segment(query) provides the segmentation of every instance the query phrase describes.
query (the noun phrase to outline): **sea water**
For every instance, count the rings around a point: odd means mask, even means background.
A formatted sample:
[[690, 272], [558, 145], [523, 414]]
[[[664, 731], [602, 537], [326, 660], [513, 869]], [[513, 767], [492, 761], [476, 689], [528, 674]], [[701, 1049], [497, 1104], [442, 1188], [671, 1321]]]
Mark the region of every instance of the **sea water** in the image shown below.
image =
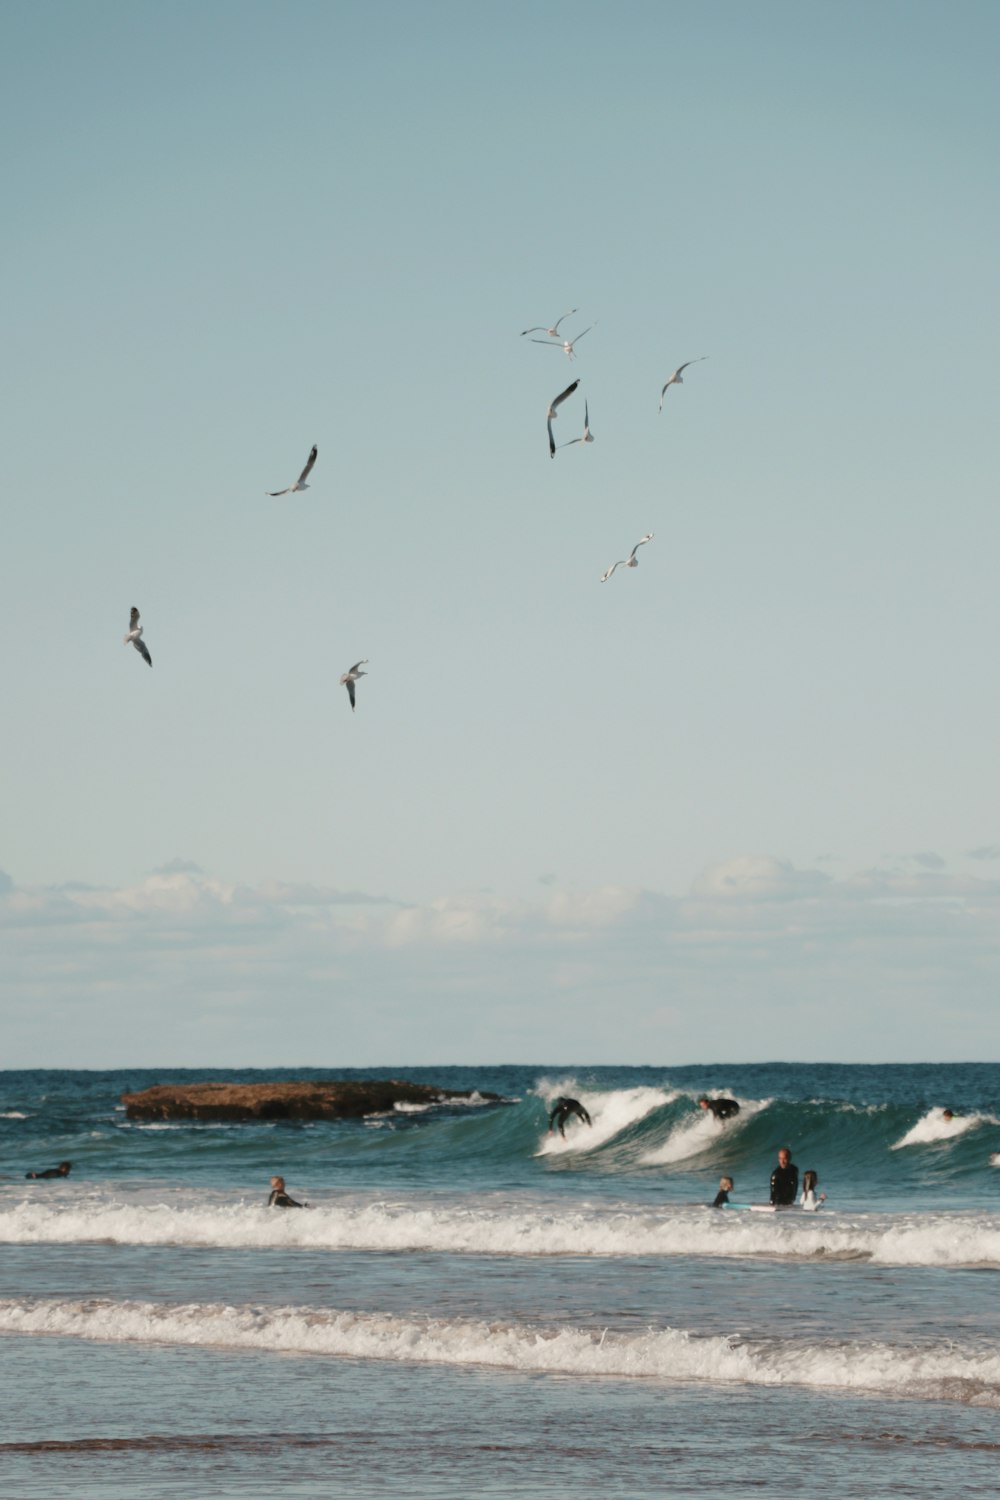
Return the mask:
[[[540, 1067], [407, 1069], [399, 1065], [377, 1070], [0, 1072], [0, 1358], [2, 1362], [1, 1494], [11, 1497], [350, 1495], [442, 1497], [505, 1494], [727, 1495], [994, 1495], [1000, 1446], [1000, 1167], [1000, 1066], [728, 1066], [654, 1069]], [[399, 1076], [474, 1093], [470, 1101], [404, 1109], [361, 1121], [216, 1125], [129, 1122], [119, 1096], [158, 1082], [274, 1078]], [[780, 1145], [828, 1194], [818, 1213], [710, 1209], [721, 1174], [735, 1177], [734, 1202], [763, 1202]], [[580, 1099], [594, 1124], [569, 1123], [564, 1140], [547, 1132], [547, 1111], [560, 1093]], [[696, 1106], [701, 1092], [737, 1098], [740, 1115], [720, 1124]], [[309, 1210], [267, 1210], [272, 1172]], [[69, 1179], [27, 1182], [23, 1173], [72, 1159]]]

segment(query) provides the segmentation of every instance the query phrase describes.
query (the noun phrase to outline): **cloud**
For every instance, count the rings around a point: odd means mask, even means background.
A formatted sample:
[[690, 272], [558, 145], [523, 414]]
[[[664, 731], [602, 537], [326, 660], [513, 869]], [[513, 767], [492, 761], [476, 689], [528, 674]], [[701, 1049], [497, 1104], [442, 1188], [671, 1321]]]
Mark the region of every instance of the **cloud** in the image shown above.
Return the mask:
[[967, 851], [967, 857], [979, 860], [991, 860], [1000, 859], [1000, 845], [996, 844], [980, 846], [974, 849]]
[[201, 867], [195, 862], [178, 858], [174, 858], [155, 868], [154, 873], [163, 875], [182, 873], [199, 874], [203, 873]]
[[334, 1056], [341, 1065], [556, 1058], [633, 1062], [655, 1059], [818, 1057], [864, 1060], [996, 1055], [994, 1013], [1000, 950], [1000, 881], [913, 866], [867, 869], [838, 879], [773, 855], [739, 855], [702, 872], [686, 896], [615, 884], [585, 888], [548, 886], [525, 900], [482, 889], [415, 903], [329, 886], [273, 880], [245, 885], [187, 871], [158, 872], [130, 885], [18, 888], [10, 879], [0, 895], [0, 983], [10, 996], [9, 1065], [278, 1064]]
[[932, 870], [943, 870], [947, 864], [946, 860], [936, 853], [928, 851], [905, 856], [906, 860]]

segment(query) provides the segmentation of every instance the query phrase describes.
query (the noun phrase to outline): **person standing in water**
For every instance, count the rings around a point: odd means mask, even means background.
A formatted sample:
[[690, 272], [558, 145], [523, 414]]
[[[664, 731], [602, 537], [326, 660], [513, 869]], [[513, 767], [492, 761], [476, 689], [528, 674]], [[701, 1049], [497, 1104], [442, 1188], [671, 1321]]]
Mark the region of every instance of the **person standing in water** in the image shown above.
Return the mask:
[[557, 1128], [561, 1137], [565, 1140], [565, 1124], [568, 1119], [575, 1116], [588, 1126], [592, 1125], [591, 1117], [583, 1105], [577, 1100], [566, 1097], [558, 1097], [549, 1117], [549, 1134]]
[[720, 1179], [719, 1190], [712, 1204], [712, 1208], [720, 1208], [728, 1206], [729, 1202], [729, 1194], [734, 1188], [734, 1180], [728, 1176], [724, 1176]]
[[802, 1184], [802, 1192], [800, 1200], [800, 1208], [809, 1211], [816, 1211], [826, 1199], [825, 1192], [817, 1194], [818, 1180], [817, 1173], [813, 1170], [807, 1170], [803, 1173]]
[[778, 1164], [773, 1171], [770, 1180], [770, 1201], [772, 1205], [779, 1207], [794, 1205], [797, 1194], [799, 1177], [798, 1168], [791, 1161], [790, 1148], [784, 1147], [778, 1150]]

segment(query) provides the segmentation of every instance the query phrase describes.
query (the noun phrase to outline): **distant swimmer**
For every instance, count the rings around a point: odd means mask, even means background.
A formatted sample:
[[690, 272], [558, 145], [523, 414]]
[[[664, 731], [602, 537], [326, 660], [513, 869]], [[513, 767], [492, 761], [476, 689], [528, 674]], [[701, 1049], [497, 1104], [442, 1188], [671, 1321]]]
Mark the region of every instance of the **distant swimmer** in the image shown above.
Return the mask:
[[40, 1171], [30, 1171], [25, 1174], [26, 1179], [51, 1179], [68, 1177], [72, 1164], [68, 1161], [62, 1161], [55, 1167]]
[[568, 1119], [575, 1116], [590, 1127], [592, 1123], [592, 1119], [584, 1106], [577, 1100], [565, 1097], [560, 1097], [556, 1101], [549, 1117], [549, 1134], [557, 1128], [561, 1137], [565, 1139], [565, 1124]]
[[729, 1205], [729, 1193], [734, 1190], [734, 1180], [728, 1176], [720, 1177], [719, 1190], [712, 1204], [712, 1208], [721, 1208]]
[[775, 1206], [794, 1206], [798, 1190], [799, 1170], [791, 1161], [790, 1148], [784, 1147], [778, 1151], [778, 1164], [771, 1174], [770, 1185], [770, 1203]]
[[703, 1096], [698, 1099], [698, 1104], [700, 1108], [711, 1111], [715, 1119], [722, 1120], [732, 1117], [738, 1114], [740, 1110], [740, 1105], [736, 1100], [724, 1097], [714, 1098]]
[[290, 1208], [300, 1208], [309, 1206], [298, 1202], [290, 1197], [285, 1190], [285, 1179], [280, 1176], [272, 1176], [270, 1183], [272, 1189], [268, 1201], [268, 1205], [285, 1209]]
[[943, 1109], [942, 1116], [943, 1120], [947, 1121], [951, 1121], [954, 1117], [953, 1111], [950, 1109]]

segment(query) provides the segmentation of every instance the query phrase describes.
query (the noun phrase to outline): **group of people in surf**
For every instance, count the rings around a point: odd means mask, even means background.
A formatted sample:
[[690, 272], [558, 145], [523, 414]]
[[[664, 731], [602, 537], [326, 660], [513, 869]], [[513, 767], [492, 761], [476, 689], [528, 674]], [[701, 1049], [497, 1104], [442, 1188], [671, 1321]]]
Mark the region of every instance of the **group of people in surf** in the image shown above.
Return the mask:
[[[799, 1168], [792, 1162], [790, 1148], [783, 1147], [778, 1150], [778, 1162], [771, 1175], [769, 1204], [776, 1209], [794, 1206], [798, 1199], [798, 1206], [809, 1211], [816, 1211], [826, 1199], [826, 1193], [818, 1192], [818, 1173], [812, 1169], [805, 1171], [802, 1177], [801, 1194], [799, 1188]], [[740, 1112], [739, 1101], [723, 1097], [713, 1098], [703, 1096], [698, 1099], [699, 1107], [712, 1114], [715, 1119], [721, 1121], [731, 1118]], [[729, 1195], [734, 1189], [734, 1179], [727, 1175], [720, 1179], [719, 1190], [712, 1204], [714, 1208], [733, 1207]]]

